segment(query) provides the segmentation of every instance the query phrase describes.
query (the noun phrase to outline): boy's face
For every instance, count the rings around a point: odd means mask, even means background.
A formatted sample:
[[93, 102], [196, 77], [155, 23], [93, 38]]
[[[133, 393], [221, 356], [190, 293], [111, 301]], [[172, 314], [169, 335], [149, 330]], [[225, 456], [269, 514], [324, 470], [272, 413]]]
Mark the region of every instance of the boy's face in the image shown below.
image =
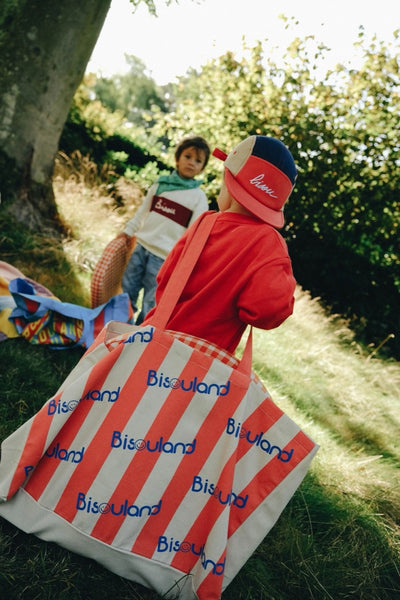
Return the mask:
[[179, 158], [176, 162], [177, 171], [180, 177], [187, 179], [192, 179], [197, 175], [203, 170], [206, 157], [205, 152], [202, 150], [191, 146], [183, 150]]

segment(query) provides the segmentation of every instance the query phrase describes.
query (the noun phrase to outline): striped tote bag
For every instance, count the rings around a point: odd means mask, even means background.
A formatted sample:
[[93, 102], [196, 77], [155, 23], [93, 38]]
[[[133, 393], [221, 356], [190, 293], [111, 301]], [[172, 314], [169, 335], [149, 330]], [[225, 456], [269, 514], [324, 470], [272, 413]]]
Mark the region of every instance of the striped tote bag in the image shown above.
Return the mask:
[[[241, 360], [203, 340], [163, 329], [158, 320], [166, 319], [162, 309], [152, 324], [138, 327], [118, 322], [109, 323], [57, 391], [33, 417], [3, 442], [0, 469], [0, 514], [21, 529], [97, 561], [113, 572], [155, 590], [166, 598], [217, 600], [272, 527], [306, 474], [318, 446], [274, 404], [263, 384], [251, 369], [251, 333]], [[170, 298], [180, 293], [178, 288], [187, 276], [180, 268]], [[207, 235], [200, 222], [196, 235], [205, 240]], [[185, 260], [189, 273], [196, 256]]]

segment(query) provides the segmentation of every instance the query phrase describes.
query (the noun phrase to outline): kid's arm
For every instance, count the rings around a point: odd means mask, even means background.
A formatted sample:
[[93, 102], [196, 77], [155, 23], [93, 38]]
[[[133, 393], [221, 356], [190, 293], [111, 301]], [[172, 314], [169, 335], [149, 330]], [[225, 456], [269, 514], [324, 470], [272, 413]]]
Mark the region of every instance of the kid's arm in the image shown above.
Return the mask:
[[150, 211], [152, 200], [158, 186], [155, 182], [149, 189], [142, 203], [136, 212], [133, 218], [126, 223], [122, 233], [124, 233], [131, 237], [140, 230], [147, 216]]
[[296, 283], [292, 271], [290, 260], [282, 259], [260, 268], [252, 277], [238, 299], [238, 315], [241, 321], [264, 330], [276, 328], [292, 314], [294, 305], [294, 294]]

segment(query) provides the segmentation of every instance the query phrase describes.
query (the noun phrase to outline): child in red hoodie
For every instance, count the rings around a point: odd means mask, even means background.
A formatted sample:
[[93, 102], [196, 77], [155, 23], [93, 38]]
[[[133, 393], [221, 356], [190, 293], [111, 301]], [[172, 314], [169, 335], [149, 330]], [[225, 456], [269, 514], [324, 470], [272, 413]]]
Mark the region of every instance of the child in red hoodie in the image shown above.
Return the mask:
[[[212, 218], [216, 220], [206, 244], [167, 324], [167, 329], [183, 332], [207, 340], [233, 354], [248, 324], [263, 329], [271, 329], [280, 325], [293, 311], [295, 283], [286, 244], [277, 230], [284, 225], [283, 207], [294, 186], [297, 171], [291, 154], [283, 143], [272, 137], [255, 135], [249, 137], [236, 146], [228, 156], [216, 148], [213, 154], [224, 161], [224, 180], [217, 200], [220, 211], [217, 216], [211, 210], [200, 217], [205, 219]], [[176, 244], [168, 256], [157, 277], [156, 304], [160, 300], [169, 278], [179, 259], [187, 237], [187, 232]], [[144, 324], [150, 323], [154, 308], [147, 314]]]

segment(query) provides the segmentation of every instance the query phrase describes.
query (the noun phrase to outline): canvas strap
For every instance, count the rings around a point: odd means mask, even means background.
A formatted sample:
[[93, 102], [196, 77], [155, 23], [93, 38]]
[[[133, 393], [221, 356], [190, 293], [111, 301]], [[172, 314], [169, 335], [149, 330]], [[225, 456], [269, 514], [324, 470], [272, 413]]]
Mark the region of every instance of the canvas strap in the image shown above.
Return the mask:
[[[217, 211], [212, 215], [205, 213], [198, 218], [193, 227], [189, 230], [183, 251], [158, 303], [151, 321], [153, 326], [163, 329], [165, 329], [169, 319], [179, 299], [209, 236], [218, 216]], [[252, 362], [252, 327], [250, 330], [243, 355], [238, 369], [247, 374], [251, 374]]]

